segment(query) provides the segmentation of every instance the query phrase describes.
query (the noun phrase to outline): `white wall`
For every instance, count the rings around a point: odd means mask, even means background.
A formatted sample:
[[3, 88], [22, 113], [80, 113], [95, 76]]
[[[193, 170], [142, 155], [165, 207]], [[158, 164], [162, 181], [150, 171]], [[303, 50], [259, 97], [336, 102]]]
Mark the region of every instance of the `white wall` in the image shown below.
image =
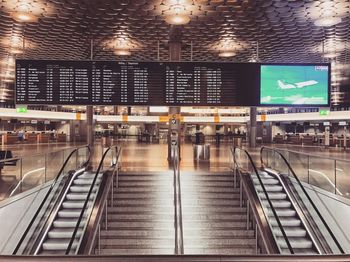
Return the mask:
[[[0, 233], [0, 255], [11, 255], [16, 247], [19, 241], [41, 203], [47, 192], [50, 187], [47, 186], [40, 189], [36, 188], [35, 190], [26, 192], [25, 196], [19, 199], [8, 204], [2, 202], [2, 206], [0, 208]], [[16, 196], [8, 200], [9, 201], [15, 200]]]

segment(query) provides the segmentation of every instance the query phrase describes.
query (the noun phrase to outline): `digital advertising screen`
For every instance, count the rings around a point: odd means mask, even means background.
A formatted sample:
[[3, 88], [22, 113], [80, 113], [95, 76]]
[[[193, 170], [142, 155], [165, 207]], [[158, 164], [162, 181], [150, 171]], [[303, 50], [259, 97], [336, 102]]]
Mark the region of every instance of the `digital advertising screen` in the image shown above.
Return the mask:
[[260, 105], [267, 105], [302, 106], [328, 106], [330, 101], [329, 97], [330, 83], [330, 68], [329, 64], [307, 65], [294, 65], [262, 64], [260, 68]]

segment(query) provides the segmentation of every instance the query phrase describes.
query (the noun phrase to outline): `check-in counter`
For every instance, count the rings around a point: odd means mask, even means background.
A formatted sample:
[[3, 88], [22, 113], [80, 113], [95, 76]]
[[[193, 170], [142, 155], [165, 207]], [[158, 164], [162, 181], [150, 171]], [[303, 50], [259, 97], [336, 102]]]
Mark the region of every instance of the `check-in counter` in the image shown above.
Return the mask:
[[281, 135], [276, 135], [273, 140], [274, 142], [280, 144], [284, 143], [284, 137]]
[[18, 135], [16, 134], [3, 134], [2, 137], [2, 144], [14, 144], [18, 142]]
[[313, 145], [314, 143], [314, 137], [312, 136], [304, 136], [302, 139], [302, 144], [305, 145]]
[[57, 134], [57, 142], [66, 142], [67, 141], [67, 137], [66, 134]]
[[37, 134], [33, 133], [25, 133], [24, 136], [24, 140], [28, 143], [36, 143], [37, 141]]
[[48, 143], [50, 138], [50, 134], [42, 133], [41, 133], [37, 135], [37, 142], [40, 143]]
[[301, 145], [302, 143], [302, 138], [299, 136], [297, 136], [293, 135], [295, 136], [290, 136], [289, 138], [289, 142], [292, 144]]

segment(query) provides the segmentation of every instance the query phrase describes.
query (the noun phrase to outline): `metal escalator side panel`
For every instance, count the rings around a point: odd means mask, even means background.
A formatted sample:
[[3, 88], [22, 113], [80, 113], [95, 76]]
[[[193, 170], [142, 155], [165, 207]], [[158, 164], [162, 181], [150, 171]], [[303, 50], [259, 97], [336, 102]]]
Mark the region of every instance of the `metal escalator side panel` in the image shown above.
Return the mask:
[[251, 175], [252, 174], [242, 174], [242, 184], [245, 189], [247, 193], [251, 208], [255, 216], [258, 218], [256, 222], [258, 227], [260, 228], [263, 233], [262, 241], [264, 242], [264, 245], [268, 254], [280, 254], [281, 252], [280, 248], [277, 244], [277, 240], [274, 235], [267, 216], [263, 206], [256, 191]]
[[95, 199], [91, 210], [90, 215], [85, 224], [85, 229], [84, 227], [83, 233], [79, 241], [76, 252], [77, 254], [81, 254], [87, 255], [91, 254], [92, 250], [94, 246], [96, 234], [98, 229], [98, 217], [101, 216], [104, 211], [104, 198], [109, 194], [110, 190], [114, 190], [112, 181], [113, 179], [111, 172], [106, 172], [102, 175], [102, 179]]
[[305, 239], [309, 238], [311, 241], [313, 245], [313, 250], [319, 254], [322, 254], [322, 250], [320, 246], [318, 241], [316, 241], [316, 239], [313, 234], [309, 224], [303, 212], [300, 208], [290, 189], [283, 179], [282, 179], [280, 175], [272, 170], [268, 169], [264, 170], [270, 175], [274, 177], [278, 180], [280, 184], [283, 188], [283, 190], [286, 195], [292, 206], [292, 210], [296, 211], [295, 212], [295, 217], [300, 220], [301, 224], [301, 227], [306, 231], [307, 235], [306, 237], [305, 235]]
[[28, 255], [33, 254], [35, 247], [39, 240], [43, 230], [46, 228], [48, 219], [57, 204], [58, 200], [59, 200], [67, 182], [72, 174], [68, 174], [65, 176], [60, 178], [60, 179], [52, 189], [46, 199], [44, 199], [41, 207], [39, 211], [34, 218], [35, 218], [32, 223], [28, 228], [25, 234], [25, 237], [21, 240], [19, 245], [15, 254]]
[[298, 192], [290, 178], [283, 175], [281, 175], [281, 178], [290, 192], [290, 196], [294, 199], [296, 207], [299, 211], [300, 216], [301, 216], [303, 221], [307, 227], [310, 231], [310, 234], [317, 244], [321, 253], [326, 254], [331, 254], [333, 253], [332, 249], [329, 245], [320, 228], [321, 225], [315, 221], [315, 219], [311, 213], [311, 206], [307, 207], [307, 205]]
[[63, 187], [53, 209], [51, 210], [50, 214], [43, 227], [40, 233], [36, 239], [30, 253], [36, 255], [41, 251], [43, 242], [44, 242], [50, 229], [51, 229], [54, 222], [65, 198], [76, 176], [84, 172], [84, 169], [80, 169], [72, 174], [70, 174]]

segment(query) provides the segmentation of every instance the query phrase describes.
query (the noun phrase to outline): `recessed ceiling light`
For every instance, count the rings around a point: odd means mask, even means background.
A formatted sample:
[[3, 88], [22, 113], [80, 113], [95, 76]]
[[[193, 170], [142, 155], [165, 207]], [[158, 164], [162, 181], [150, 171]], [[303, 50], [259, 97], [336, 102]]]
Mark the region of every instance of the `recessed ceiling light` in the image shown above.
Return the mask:
[[190, 17], [182, 14], [174, 14], [172, 15], [168, 15], [165, 19], [165, 20], [168, 24], [175, 25], [184, 25], [189, 23], [190, 21]]
[[29, 23], [36, 22], [38, 21], [38, 17], [33, 14], [28, 12], [23, 12], [19, 11], [17, 12], [13, 12], [11, 15], [13, 19], [19, 22]]
[[16, 48], [12, 48], [8, 51], [12, 54], [22, 54], [23, 52], [23, 50], [21, 49]]
[[121, 56], [127, 56], [131, 55], [131, 52], [129, 50], [123, 49], [117, 49], [116, 51], [115, 49], [115, 54]]
[[223, 51], [225, 52], [220, 52], [219, 55], [219, 57], [232, 57], [236, 55], [236, 53], [232, 51]]
[[322, 56], [325, 58], [334, 58], [340, 55], [337, 53], [326, 53]]
[[322, 17], [314, 21], [314, 23], [316, 26], [323, 27], [328, 27], [333, 26], [342, 22], [342, 19], [339, 17], [332, 16], [328, 16], [326, 17]]

